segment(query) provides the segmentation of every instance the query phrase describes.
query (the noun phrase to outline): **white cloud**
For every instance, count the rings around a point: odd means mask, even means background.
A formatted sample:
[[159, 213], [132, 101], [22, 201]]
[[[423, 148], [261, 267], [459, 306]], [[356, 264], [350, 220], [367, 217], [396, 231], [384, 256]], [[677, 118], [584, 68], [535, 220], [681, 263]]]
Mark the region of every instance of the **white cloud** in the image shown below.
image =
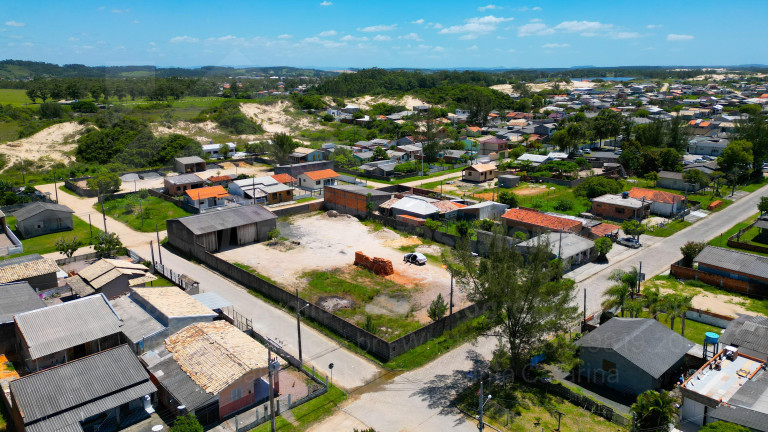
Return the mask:
[[[35, 44], [30, 42], [26, 42], [21, 45], [25, 46], [29, 46], [27, 47], [35, 46]], [[94, 48], [91, 46], [86, 46], [82, 48]]]
[[475, 34], [469, 33], [471, 34], [466, 34], [458, 38], [461, 40], [473, 40], [478, 38], [477, 34]]
[[279, 39], [289, 39], [293, 37], [292, 35], [288, 34], [282, 34], [276, 37]]
[[68, 40], [71, 41], [79, 41], [79, 38], [73, 37], [69, 37]]
[[113, 13], [119, 14], [122, 13], [126, 13], [130, 11], [130, 9], [113, 9], [112, 12]]
[[537, 11], [541, 11], [542, 9], [541, 7], [537, 6], [534, 7], [530, 10]]
[[337, 35], [337, 32], [334, 30], [327, 30], [318, 34], [319, 37], [328, 37]]
[[333, 3], [329, 1], [326, 0], [326, 1], [321, 2], [320, 5], [325, 7], [333, 5]]
[[501, 36], [496, 36], [497, 41], [498, 40], [502, 40], [506, 39], [505, 37]]
[[517, 51], [514, 49], [509, 49], [507, 52], [511, 53], [515, 53]]
[[364, 36], [362, 37], [357, 37], [350, 35], [345, 35], [339, 40], [346, 41], [367, 41], [370, 39], [369, 38]]
[[206, 40], [210, 41], [227, 42], [229, 41], [241, 39], [237, 37], [232, 35], [226, 35], [217, 38], [215, 37], [211, 37]]
[[428, 28], [433, 28], [438, 30], [443, 28], [444, 27], [443, 25], [439, 23], [434, 23], [430, 22], [426, 24], [427, 29]]
[[564, 21], [553, 28], [568, 33], [593, 33], [601, 31], [608, 31], [615, 27], [611, 24], [604, 24], [599, 22], [581, 21]]
[[433, 49], [433, 51], [438, 52], [443, 52], [445, 49], [441, 46], [435, 46]]
[[654, 24], [650, 24], [645, 27], [648, 29], [660, 28], [664, 26], [659, 24], [658, 25]]
[[503, 7], [496, 5], [493, 4], [489, 4], [485, 6], [481, 6], [476, 9], [479, 11], [494, 10], [503, 9]]
[[101, 6], [97, 9], [100, 11], [101, 11], [105, 10], [105, 6]]
[[15, 27], [22, 27], [26, 25], [27, 24], [23, 22], [19, 22], [14, 20], [9, 20], [11, 21], [6, 21], [5, 24], [6, 26]]
[[323, 46], [326, 48], [335, 48], [347, 45], [343, 42], [338, 42], [325, 39], [322, 39], [318, 37], [311, 37], [309, 38], [304, 38], [303, 42], [314, 44], [318, 44]]
[[555, 30], [542, 23], [538, 22], [533, 22], [520, 26], [518, 29], [518, 36], [522, 37], [534, 35], [540, 36], [545, 35], [550, 35], [556, 33]]
[[418, 19], [414, 21], [410, 22], [413, 24], [419, 24], [419, 25], [424, 23], [426, 21], [423, 18], [422, 19]]
[[668, 34], [667, 39], [667, 41], [684, 41], [693, 40], [694, 36], [690, 35], [680, 34]]
[[196, 43], [200, 40], [197, 38], [191, 37], [184, 35], [186, 36], [178, 36], [171, 39], [170, 40], [171, 43]]
[[477, 51], [479, 49], [477, 45], [472, 45], [474, 46], [471, 46], [465, 49], [468, 51]]
[[561, 48], [566, 48], [570, 47], [570, 45], [566, 43], [548, 43], [543, 45], [542, 44], [542, 48], [548, 49]]
[[637, 38], [641, 36], [639, 33], [635, 32], [611, 32], [608, 36], [615, 39], [628, 39]]
[[393, 30], [397, 28], [397, 24], [392, 24], [394, 25], [377, 25], [360, 28], [356, 29], [359, 31], [364, 32], [378, 32], [389, 31]]
[[390, 41], [391, 39], [391, 37], [390, 36], [382, 35], [377, 35], [372, 39], [375, 41]]
[[452, 26], [440, 30], [439, 34], [477, 33], [486, 33], [494, 31], [497, 29], [498, 24], [513, 20], [513, 18], [497, 17], [490, 15], [483, 17], [476, 17], [465, 20], [465, 24]]
[[133, 20], [132, 23], [134, 24], [138, 24], [141, 22], [138, 20]]
[[398, 39], [403, 39], [417, 41], [421, 41], [424, 39], [421, 39], [417, 33], [413, 33], [413, 32], [406, 35], [400, 36], [398, 36]]

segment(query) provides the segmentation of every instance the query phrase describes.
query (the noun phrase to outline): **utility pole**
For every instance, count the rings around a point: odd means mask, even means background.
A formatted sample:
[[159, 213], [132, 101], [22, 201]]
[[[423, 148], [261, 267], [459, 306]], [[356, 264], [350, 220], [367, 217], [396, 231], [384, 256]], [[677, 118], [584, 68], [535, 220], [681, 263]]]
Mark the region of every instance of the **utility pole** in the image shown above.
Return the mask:
[[491, 399], [491, 395], [488, 395], [484, 401], [483, 386], [482, 376], [480, 381], [479, 400], [479, 405], [478, 430], [482, 432], [484, 429], [483, 412], [484, 414], [484, 405]]
[[271, 346], [268, 342], [267, 346], [268, 350], [268, 370], [269, 392], [269, 405], [271, 428], [271, 432], [275, 432], [276, 428], [274, 407], [273, 372], [273, 365], [271, 357]]
[[450, 294], [449, 303], [449, 314], [450, 330], [453, 330], [453, 321], [451, 320], [453, 312], [453, 308], [454, 304], [453, 302], [454, 282], [454, 277], [452, 273], [451, 274]]
[[57, 205], [59, 203], [58, 196], [58, 190], [57, 186], [55, 170], [53, 176], [55, 192], [56, 201]]
[[584, 302], [583, 303], [583, 320], [584, 326], [586, 323], [586, 311], [587, 295], [586, 288], [584, 288], [583, 291]]
[[642, 280], [642, 261], [639, 262], [639, 267], [637, 279], [636, 290], [638, 294], [640, 291], [640, 284]]
[[99, 199], [101, 202], [101, 208], [103, 217], [104, 225], [104, 230], [105, 234], [108, 234], [107, 225], [106, 214], [105, 214], [103, 198], [100, 194]]
[[88, 217], [89, 221], [90, 239], [90, 243], [93, 243], [93, 226], [91, 222], [91, 215], [89, 212]]
[[156, 222], [156, 232], [158, 248], [158, 255], [161, 266], [163, 264], [162, 259], [161, 250], [161, 246], [160, 242], [158, 226]]
[[296, 315], [297, 325], [298, 345], [299, 359], [300, 365], [303, 365], [302, 347], [301, 338], [300, 314], [302, 308], [300, 304], [300, 299], [298, 289], [295, 290], [296, 296]]

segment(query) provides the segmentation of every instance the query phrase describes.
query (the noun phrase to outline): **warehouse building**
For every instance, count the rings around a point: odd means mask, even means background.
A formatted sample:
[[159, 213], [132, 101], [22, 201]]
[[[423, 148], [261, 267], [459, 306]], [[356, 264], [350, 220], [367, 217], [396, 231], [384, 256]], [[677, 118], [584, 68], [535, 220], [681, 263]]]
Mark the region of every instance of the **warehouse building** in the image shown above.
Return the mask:
[[270, 211], [259, 205], [249, 205], [175, 219], [167, 220], [167, 226], [168, 238], [171, 245], [187, 253], [191, 252], [196, 243], [209, 252], [215, 252], [231, 246], [266, 241], [269, 236], [269, 232], [275, 229], [277, 217]]

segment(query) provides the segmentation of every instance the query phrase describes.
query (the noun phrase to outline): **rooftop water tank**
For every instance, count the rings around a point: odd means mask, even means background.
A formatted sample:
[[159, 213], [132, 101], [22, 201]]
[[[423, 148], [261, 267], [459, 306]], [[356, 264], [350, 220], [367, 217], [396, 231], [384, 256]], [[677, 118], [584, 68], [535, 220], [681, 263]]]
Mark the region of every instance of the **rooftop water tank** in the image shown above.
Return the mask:
[[705, 343], [710, 344], [717, 344], [719, 340], [719, 336], [717, 333], [711, 332], [706, 332], [705, 335]]

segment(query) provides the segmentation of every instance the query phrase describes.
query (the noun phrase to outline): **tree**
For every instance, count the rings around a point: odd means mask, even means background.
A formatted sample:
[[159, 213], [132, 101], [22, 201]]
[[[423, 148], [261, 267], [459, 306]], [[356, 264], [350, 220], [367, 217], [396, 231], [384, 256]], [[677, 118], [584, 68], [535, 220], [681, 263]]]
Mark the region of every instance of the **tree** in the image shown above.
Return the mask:
[[107, 258], [115, 256], [120, 251], [123, 249], [122, 243], [116, 233], [110, 233], [100, 232], [97, 237], [94, 246], [94, 250], [97, 254], [99, 258]]
[[[762, 169], [763, 163], [768, 162], [768, 124], [766, 121], [766, 116], [762, 114], [759, 106], [755, 106], [751, 111], [747, 120], [738, 122], [736, 129], [736, 137], [740, 140], [744, 140], [753, 143], [752, 152], [753, 157], [752, 170], [753, 176], [762, 177]], [[743, 107], [750, 105], [740, 106], [740, 112]]]
[[513, 192], [509, 191], [501, 191], [498, 195], [497, 200], [499, 203], [508, 205], [510, 208], [514, 208], [518, 207], [518, 201], [516, 196]]
[[621, 224], [621, 228], [624, 233], [634, 238], [639, 241], [640, 236], [645, 233], [646, 229], [645, 225], [636, 220], [627, 220]]
[[676, 406], [677, 402], [669, 393], [662, 391], [658, 392], [653, 390], [648, 390], [637, 397], [636, 401], [631, 407], [631, 411], [635, 414], [638, 424], [639, 430], [661, 430], [674, 420], [674, 417], [678, 411]]
[[456, 230], [459, 237], [464, 238], [468, 237], [470, 233], [471, 227], [470, 223], [466, 220], [461, 220], [456, 223]]
[[664, 303], [658, 286], [654, 286], [656, 287], [650, 288], [650, 287], [643, 290], [644, 300], [644, 307], [648, 308], [649, 313], [654, 320], [658, 320], [658, 314], [664, 310]]
[[293, 140], [289, 135], [282, 133], [278, 133], [273, 136], [271, 145], [269, 147], [268, 152], [271, 158], [278, 164], [283, 164], [289, 162], [289, 155], [298, 147], [298, 143]]
[[388, 156], [386, 150], [382, 147], [376, 147], [373, 152], [373, 156], [374, 160], [383, 160], [388, 159]]
[[431, 303], [427, 310], [429, 318], [433, 320], [433, 321], [437, 321], [445, 315], [447, 311], [448, 307], [444, 299], [440, 293], [439, 293], [435, 300]]
[[653, 182], [655, 187], [656, 185], [657, 180], [658, 182], [659, 177], [658, 173], [655, 171], [651, 171], [653, 172], [646, 173], [643, 177], [646, 181]]
[[699, 429], [699, 432], [751, 432], [751, 429], [740, 425], [723, 421], [715, 421], [704, 426]]
[[665, 148], [660, 151], [658, 155], [658, 163], [661, 169], [665, 171], [670, 171], [675, 172], [679, 171], [682, 167], [680, 160], [680, 155], [675, 149], [669, 148]]
[[683, 153], [686, 151], [691, 135], [690, 129], [680, 116], [674, 116], [666, 125], [667, 127], [666, 134], [666, 146], [677, 151], [679, 153]]
[[626, 300], [633, 294], [638, 275], [637, 268], [633, 267], [631, 271], [616, 270], [609, 276], [609, 280], [616, 282], [604, 294], [605, 300], [600, 304], [605, 310], [619, 308], [622, 317], [624, 316]]
[[740, 178], [743, 174], [748, 173], [753, 162], [752, 143], [744, 140], [735, 140], [730, 143], [723, 149], [722, 153], [717, 160], [722, 171], [729, 174], [733, 173]]
[[219, 147], [219, 152], [221, 155], [223, 159], [228, 159], [230, 151], [230, 148], [228, 144], [221, 144]]
[[170, 429], [170, 432], [203, 432], [204, 429], [197, 419], [194, 414], [189, 413], [175, 418], [173, 425]]
[[607, 255], [610, 251], [612, 249], [613, 243], [609, 238], [605, 237], [600, 237], [594, 241], [595, 246], [595, 250], [598, 254], [598, 259], [605, 260]]
[[625, 308], [630, 318], [638, 318], [642, 312], [644, 305], [643, 301], [640, 299], [631, 299], [625, 302]]
[[453, 251], [443, 254], [443, 260], [469, 300], [488, 307], [487, 317], [499, 326], [499, 348], [495, 354], [499, 362], [508, 363], [513, 372], [521, 372], [530, 354], [541, 350], [547, 338], [563, 331], [563, 323], [575, 320], [578, 308], [572, 304], [575, 292], [575, 284], [573, 280], [563, 278], [563, 268], [560, 260], [552, 260], [549, 245], [543, 242], [530, 248], [524, 260], [519, 251], [510, 248], [505, 238], [499, 233], [494, 233], [489, 243], [487, 257], [478, 258], [472, 253], [468, 239], [462, 239]]
[[106, 195], [115, 192], [121, 188], [121, 180], [117, 173], [104, 170], [88, 179], [86, 183], [89, 189], [98, 191], [99, 195]]
[[683, 245], [680, 249], [683, 255], [682, 265], [689, 268], [693, 268], [693, 262], [695, 257], [706, 247], [706, 243], [700, 242], [689, 241]]
[[758, 209], [761, 213], [761, 215], [765, 214], [768, 210], [768, 197], [761, 197], [760, 201], [758, 205]]
[[692, 185], [694, 189], [693, 190], [700, 188], [705, 188], [709, 185], [710, 181], [709, 175], [698, 169], [691, 169], [684, 172], [683, 175], [683, 180], [687, 183]]
[[685, 317], [686, 313], [692, 306], [693, 295], [687, 295], [676, 293], [671, 293], [663, 296], [662, 299], [667, 316], [667, 318], [670, 322], [670, 328], [674, 331], [674, 323], [677, 318], [681, 318], [681, 335], [684, 336], [685, 326]]
[[61, 117], [63, 113], [63, 108], [56, 102], [45, 102], [40, 105], [39, 111], [41, 118], [48, 119], [52, 119]]
[[591, 199], [606, 194], [616, 194], [620, 192], [622, 188], [620, 183], [618, 181], [601, 176], [591, 176], [593, 177], [588, 177], [581, 183], [574, 188], [574, 195], [586, 197]]
[[66, 238], [62, 237], [56, 240], [55, 246], [57, 251], [58, 251], [66, 257], [71, 258], [79, 247], [83, 244], [76, 236], [70, 238]]

